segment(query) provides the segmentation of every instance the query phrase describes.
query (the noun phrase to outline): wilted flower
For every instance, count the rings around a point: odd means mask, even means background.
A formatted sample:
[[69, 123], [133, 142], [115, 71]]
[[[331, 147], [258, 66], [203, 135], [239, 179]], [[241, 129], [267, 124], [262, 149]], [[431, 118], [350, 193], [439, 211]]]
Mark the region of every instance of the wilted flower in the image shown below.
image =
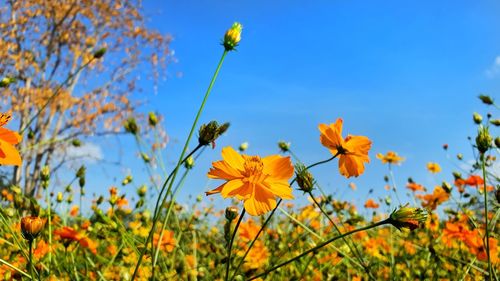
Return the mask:
[[198, 140], [200, 145], [205, 145], [212, 144], [213, 148], [215, 145], [215, 140], [227, 130], [230, 124], [229, 123], [225, 123], [221, 125], [218, 124], [217, 121], [211, 121], [211, 122], [201, 125], [199, 131], [199, 136]]
[[421, 208], [409, 207], [408, 208], [408, 204], [392, 212], [389, 218], [389, 222], [394, 226], [400, 230], [403, 228], [407, 228], [411, 230], [418, 228], [418, 226], [426, 221], [427, 217], [427, 212]]
[[343, 121], [340, 117], [336, 122], [329, 125], [325, 124], [320, 124], [319, 129], [321, 133], [320, 138], [321, 143], [330, 150], [333, 155], [339, 155], [339, 170], [342, 175], [348, 178], [352, 176], [358, 176], [364, 172], [364, 163], [369, 161], [368, 152], [371, 146], [371, 142], [366, 136], [355, 136], [349, 135], [344, 139], [342, 136], [342, 127]]
[[243, 200], [245, 209], [250, 215], [261, 215], [273, 209], [276, 205], [276, 197], [287, 199], [293, 199], [292, 190], [289, 185], [288, 181], [293, 175], [293, 167], [289, 157], [282, 157], [278, 155], [273, 155], [262, 158], [258, 156], [241, 155], [230, 147], [225, 147], [222, 151], [222, 161], [212, 162], [213, 166], [208, 173], [209, 178], [226, 180], [227, 182], [215, 189], [205, 193], [209, 195], [221, 192], [222, 198], [235, 197], [239, 200]]

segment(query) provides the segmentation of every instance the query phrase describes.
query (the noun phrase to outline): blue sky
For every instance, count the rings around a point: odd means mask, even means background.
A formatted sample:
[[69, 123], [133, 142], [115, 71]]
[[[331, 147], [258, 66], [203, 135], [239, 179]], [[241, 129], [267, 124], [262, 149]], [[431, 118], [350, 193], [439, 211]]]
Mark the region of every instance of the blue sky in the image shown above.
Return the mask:
[[[225, 30], [236, 20], [244, 25], [241, 46], [227, 57], [200, 122], [214, 120], [231, 122], [231, 129], [218, 141], [215, 150], [208, 149], [201, 157], [181, 193], [180, 201], [184, 203], [190, 194], [196, 196], [220, 184], [205, 177], [212, 161], [220, 160], [220, 148], [229, 145], [238, 147], [241, 142], [249, 142], [248, 154], [264, 155], [278, 153], [277, 142], [283, 140], [291, 142], [293, 151], [307, 164], [328, 158], [330, 154], [319, 142], [318, 123], [333, 123], [339, 117], [344, 118], [344, 133], [367, 136], [374, 142], [370, 154], [372, 160], [360, 178], [345, 179], [338, 174], [337, 162], [332, 162], [311, 171], [327, 192], [335, 193], [343, 199], [360, 203], [366, 201], [369, 188], [376, 190], [372, 197], [388, 195], [382, 180], [388, 169], [375, 158], [376, 153], [392, 150], [407, 158], [403, 165], [394, 169], [397, 182], [402, 194], [406, 192], [404, 185], [409, 176], [431, 189], [443, 180], [452, 181], [450, 173], [454, 167], [441, 147], [445, 143], [449, 144], [450, 159], [460, 152], [471, 159], [471, 150], [466, 138], [475, 134], [476, 129], [472, 121], [472, 112], [476, 111], [486, 115], [486, 109], [476, 97], [482, 92], [499, 99], [500, 85], [500, 29], [500, 2], [493, 1], [145, 1], [144, 9], [150, 27], [172, 35], [174, 39], [171, 46], [178, 62], [169, 66], [167, 79], [160, 83], [156, 94], [146, 95], [149, 103], [140, 109], [145, 112], [152, 110], [161, 114], [171, 141], [166, 148], [166, 162], [173, 164], [177, 157], [222, 51], [220, 41]], [[124, 164], [135, 174], [135, 186], [148, 182], [144, 167], [138, 164], [133, 143], [124, 139]], [[424, 165], [430, 161], [438, 162], [445, 170], [436, 176], [429, 175]], [[352, 181], [359, 187], [354, 193], [347, 187]], [[152, 89], [145, 81], [142, 88]], [[221, 201], [223, 207], [230, 203]], [[298, 198], [301, 192], [293, 192]]]

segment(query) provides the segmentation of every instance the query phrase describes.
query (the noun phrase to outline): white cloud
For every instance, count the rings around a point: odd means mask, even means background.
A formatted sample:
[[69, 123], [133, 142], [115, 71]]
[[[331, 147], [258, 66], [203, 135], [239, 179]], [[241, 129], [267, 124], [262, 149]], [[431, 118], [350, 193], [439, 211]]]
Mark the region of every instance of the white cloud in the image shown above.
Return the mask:
[[486, 76], [489, 78], [493, 78], [499, 75], [500, 73], [500, 56], [497, 56], [494, 61], [494, 62], [485, 72]]
[[76, 147], [72, 146], [58, 150], [55, 157], [57, 160], [55, 161], [62, 160], [73, 162], [71, 161], [76, 161], [80, 162], [84, 161], [87, 163], [94, 163], [98, 161], [103, 159], [103, 155], [102, 150], [100, 146], [96, 144], [88, 142], [84, 142], [80, 147]]

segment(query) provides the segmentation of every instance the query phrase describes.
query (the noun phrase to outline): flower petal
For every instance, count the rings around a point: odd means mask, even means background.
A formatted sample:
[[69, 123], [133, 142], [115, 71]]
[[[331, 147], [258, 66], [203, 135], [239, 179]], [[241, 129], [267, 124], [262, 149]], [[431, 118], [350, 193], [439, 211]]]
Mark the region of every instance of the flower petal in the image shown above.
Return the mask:
[[16, 148], [11, 144], [5, 141], [0, 139], [0, 165], [13, 165], [20, 166], [22, 162], [20, 155]]
[[371, 140], [364, 136], [354, 136], [348, 135], [350, 136], [347, 136], [345, 141], [344, 148], [350, 153], [356, 154], [358, 156], [366, 156], [363, 160], [367, 162], [369, 162], [368, 153], [370, 149], [372, 144]]
[[244, 159], [239, 153], [235, 151], [232, 147], [228, 146], [228, 147], [223, 148], [221, 153], [222, 155], [223, 160], [231, 167], [240, 171], [244, 171]]
[[277, 196], [283, 199], [294, 199], [294, 197], [292, 193], [292, 189], [287, 181], [277, 181], [271, 182], [266, 180], [263, 184], [266, 188], [276, 196]]
[[227, 162], [223, 161], [212, 162], [213, 167], [209, 169], [208, 176], [210, 178], [216, 179], [231, 180], [236, 178], [240, 178], [242, 177], [241, 172], [229, 165]]
[[236, 196], [236, 195], [245, 196], [246, 193], [251, 194], [251, 190], [249, 191], [245, 189], [249, 189], [247, 184], [246, 184], [240, 179], [234, 179], [236, 180], [231, 180], [222, 185], [221, 196], [224, 198]]
[[361, 157], [359, 157], [352, 155], [341, 155], [339, 161], [339, 170], [341, 174], [347, 178], [354, 176], [356, 177], [363, 173], [365, 168], [364, 167], [363, 161]]
[[293, 176], [294, 168], [290, 159], [290, 157], [284, 157], [277, 155], [273, 155], [262, 158], [262, 161], [264, 165], [263, 172], [265, 175], [269, 175], [273, 180], [289, 180]]
[[255, 188], [260, 190], [254, 193], [254, 196], [252, 196], [248, 199], [244, 201], [244, 208], [249, 214], [254, 216], [261, 215], [265, 213], [270, 211], [276, 207], [276, 201], [273, 194], [267, 191], [263, 188]]
[[17, 144], [21, 141], [22, 137], [16, 132], [9, 130], [5, 128], [0, 127], [0, 139], [5, 141], [11, 144]]

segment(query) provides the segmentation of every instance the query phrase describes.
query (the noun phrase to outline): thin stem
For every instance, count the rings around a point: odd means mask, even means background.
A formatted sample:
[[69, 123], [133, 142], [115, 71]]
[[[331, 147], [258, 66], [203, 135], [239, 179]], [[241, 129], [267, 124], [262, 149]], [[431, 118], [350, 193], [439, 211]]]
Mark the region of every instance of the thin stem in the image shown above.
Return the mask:
[[485, 240], [486, 240], [485, 244], [487, 256], [488, 264], [489, 279], [492, 280], [493, 276], [493, 272], [492, 268], [490, 255], [489, 240], [489, 230], [488, 209], [488, 198], [487, 183], [485, 161], [484, 157], [484, 153], [480, 155], [481, 159], [481, 163], [483, 175], [484, 190], [483, 188], [484, 196], [484, 201], [485, 223], [485, 227], [486, 235]]
[[[349, 244], [346, 238], [342, 238], [343, 242], [347, 245], [350, 251], [355, 253], [355, 255], [358, 260], [360, 264], [371, 279], [375, 280], [364, 261], [359, 251], [356, 246], [352, 247], [350, 243]], [[336, 231], [340, 234], [341, 234], [341, 232], [337, 225], [334, 222], [326, 212], [321, 205], [312, 194], [312, 191], [307, 192], [311, 198], [316, 206], [318, 207], [323, 214], [329, 221], [334, 227]]]
[[[270, 215], [269, 215], [264, 223], [250, 244], [235, 270], [230, 280], [233, 281], [237, 274], [239, 269], [243, 263], [246, 257], [250, 251], [256, 241], [265, 228], [283, 200], [279, 199], [275, 208], [272, 210]], [[321, 161], [314, 163], [310, 165], [305, 168], [307, 170], [318, 165], [326, 163], [336, 158], [339, 154], [340, 153], [336, 153], [334, 156], [326, 160]], [[296, 177], [291, 181], [290, 185], [291, 187], [297, 178]]]
[[357, 229], [350, 231], [340, 235], [334, 237], [326, 241], [321, 243], [310, 249], [305, 251], [297, 256], [279, 264], [267, 270], [260, 274], [253, 276], [248, 280], [253, 280], [266, 275], [271, 272], [279, 268], [299, 259], [308, 254], [314, 252], [336, 240], [343, 238], [347, 236], [361, 231], [365, 231], [369, 229], [377, 227], [389, 223], [389, 219], [385, 219], [376, 223]]
[[[166, 192], [166, 196], [160, 205], [156, 204], [155, 211], [156, 216], [154, 218], [152, 227], [144, 248], [140, 255], [133, 274], [131, 280], [135, 280], [139, 268], [146, 250], [147, 250], [147, 245], [152, 236], [152, 234], [155, 230], [156, 223], [158, 219], [160, 211], [163, 205], [163, 203], [167, 198], [170, 192], [178, 172], [180, 166], [183, 161], [186, 152], [190, 141], [193, 135], [196, 128], [197, 124], [207, 100], [215, 82], [224, 60], [228, 52], [225, 50], [223, 53], [210, 83], [204, 97], [196, 116], [179, 158], [176, 167], [173, 171], [170, 183]], [[160, 194], [164, 191], [167, 185], [168, 181], [167, 179], [163, 185]], [[172, 207], [173, 203], [172, 201], [169, 207]], [[159, 196], [159, 201], [162, 196]], [[152, 276], [153, 281], [155, 276]], [[197, 148], [201, 146], [199, 144]]]
[[238, 229], [243, 218], [245, 214], [245, 209], [243, 208], [242, 212], [238, 220], [234, 230], [230, 241], [228, 247], [228, 256], [227, 260], [226, 267], [225, 281], [228, 281], [229, 277], [229, 272], [231, 264], [231, 258], [232, 246]]
[[33, 244], [33, 240], [31, 239], [27, 242], [29, 242], [29, 265], [28, 263], [30, 275], [32, 280], [35, 280], [34, 276], [33, 267], [32, 256], [33, 252], [32, 250]]

